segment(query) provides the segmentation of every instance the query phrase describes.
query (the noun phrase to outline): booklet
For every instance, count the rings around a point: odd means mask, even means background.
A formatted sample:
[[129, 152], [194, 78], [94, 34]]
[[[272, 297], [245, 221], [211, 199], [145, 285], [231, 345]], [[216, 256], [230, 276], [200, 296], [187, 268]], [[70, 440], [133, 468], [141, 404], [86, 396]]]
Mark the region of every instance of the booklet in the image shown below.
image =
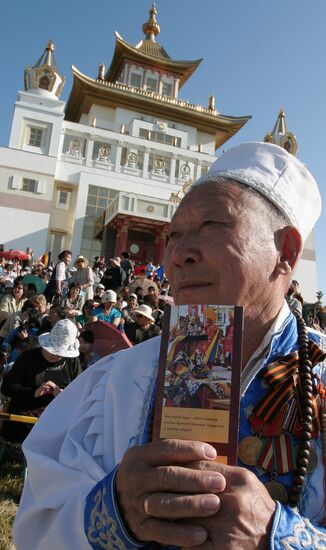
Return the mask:
[[240, 385], [242, 357], [243, 308], [237, 306], [196, 304], [194, 305], [167, 305], [165, 309], [157, 383], [157, 392], [154, 408], [153, 431], [153, 439], [173, 438], [208, 442], [217, 449], [219, 462], [236, 466], [239, 417]]

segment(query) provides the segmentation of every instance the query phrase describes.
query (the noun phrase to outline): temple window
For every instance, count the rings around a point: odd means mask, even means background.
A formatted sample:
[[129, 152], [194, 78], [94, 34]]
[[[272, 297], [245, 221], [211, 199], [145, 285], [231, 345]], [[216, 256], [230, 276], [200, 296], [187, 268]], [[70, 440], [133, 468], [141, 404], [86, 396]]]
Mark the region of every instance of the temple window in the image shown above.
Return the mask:
[[139, 137], [149, 140], [168, 145], [176, 146], [177, 147], [181, 147], [181, 138], [164, 133], [152, 131], [153, 130], [144, 129], [140, 128], [139, 131]]
[[57, 196], [56, 207], [60, 209], [69, 209], [71, 196], [71, 192], [70, 191], [58, 189], [57, 194]]
[[130, 78], [130, 86], [138, 88], [142, 87], [141, 86], [141, 74], [133, 72], [132, 71]]
[[172, 83], [166, 82], [162, 82], [162, 89], [161, 94], [164, 95], [168, 96], [172, 96]]
[[155, 92], [157, 91], [157, 87], [158, 81], [156, 78], [148, 77], [146, 79], [146, 90], [148, 91]]
[[22, 190], [25, 191], [33, 193], [36, 193], [38, 189], [38, 184], [37, 180], [27, 178], [23, 178], [22, 185]]
[[42, 142], [43, 130], [43, 129], [35, 127], [28, 127], [28, 139], [27, 144], [31, 146], [37, 147], [41, 147]]

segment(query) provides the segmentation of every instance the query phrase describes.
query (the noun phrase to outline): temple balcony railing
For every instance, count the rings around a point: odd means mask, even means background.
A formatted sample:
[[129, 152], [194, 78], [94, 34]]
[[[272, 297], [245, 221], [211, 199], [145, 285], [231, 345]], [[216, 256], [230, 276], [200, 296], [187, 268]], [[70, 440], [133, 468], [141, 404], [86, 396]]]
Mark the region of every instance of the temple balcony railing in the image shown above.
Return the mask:
[[99, 222], [104, 225], [109, 225], [117, 215], [134, 216], [154, 221], [169, 223], [176, 209], [177, 205], [170, 201], [151, 197], [137, 195], [132, 193], [119, 192], [106, 211], [104, 224], [103, 223], [103, 219]]
[[109, 130], [91, 127], [84, 125], [65, 121], [63, 125], [59, 157], [62, 162], [74, 165], [80, 165], [97, 171], [121, 176], [122, 174], [160, 182], [179, 186], [189, 179], [195, 180], [205, 173], [216, 158], [212, 155], [193, 150], [147, 140], [143, 138], [123, 134]]

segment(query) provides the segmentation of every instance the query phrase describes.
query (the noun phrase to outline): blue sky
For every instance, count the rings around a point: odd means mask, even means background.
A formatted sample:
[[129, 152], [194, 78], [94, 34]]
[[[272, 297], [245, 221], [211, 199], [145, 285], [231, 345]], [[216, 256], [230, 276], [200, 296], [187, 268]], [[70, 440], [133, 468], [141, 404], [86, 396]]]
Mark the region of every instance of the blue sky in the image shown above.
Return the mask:
[[[318, 181], [325, 207], [315, 231], [317, 252], [318, 284], [326, 296], [326, 255], [323, 250], [326, 233], [326, 167], [324, 161], [326, 154], [325, 123], [326, 95], [326, 53], [325, 42], [326, 0], [206, 0], [157, 0], [158, 20], [162, 30], [158, 40], [174, 59], [192, 59], [203, 58], [202, 64], [181, 90], [180, 96], [194, 103], [207, 105], [208, 95], [215, 94], [216, 108], [221, 114], [237, 116], [250, 114], [254, 118], [228, 143], [227, 147], [246, 141], [262, 139], [275, 123], [280, 107], [284, 108], [289, 129], [296, 135], [299, 145], [297, 156], [306, 164]], [[0, 145], [7, 145], [17, 91], [23, 89], [23, 71], [25, 66], [35, 64], [50, 37], [55, 41], [55, 53], [58, 65], [67, 80], [61, 99], [67, 100], [72, 83], [70, 66], [74, 63], [82, 72], [96, 77], [99, 63], [110, 64], [114, 46], [114, 30], [118, 31], [124, 39], [133, 44], [143, 38], [142, 25], [147, 19], [151, 2], [146, 0], [57, 0], [51, 3], [40, 0], [1, 2], [0, 64], [1, 76], [0, 99]]]

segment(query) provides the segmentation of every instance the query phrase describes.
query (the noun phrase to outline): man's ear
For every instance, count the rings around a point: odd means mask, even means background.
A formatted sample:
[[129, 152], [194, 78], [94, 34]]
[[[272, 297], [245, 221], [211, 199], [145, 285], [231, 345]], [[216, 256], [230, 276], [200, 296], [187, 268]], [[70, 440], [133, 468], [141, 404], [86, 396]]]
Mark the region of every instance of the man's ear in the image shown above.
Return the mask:
[[303, 246], [302, 237], [296, 228], [292, 226], [287, 226], [277, 232], [277, 247], [279, 251], [279, 256], [277, 265], [275, 271], [276, 275], [288, 275], [293, 271], [301, 256]]

